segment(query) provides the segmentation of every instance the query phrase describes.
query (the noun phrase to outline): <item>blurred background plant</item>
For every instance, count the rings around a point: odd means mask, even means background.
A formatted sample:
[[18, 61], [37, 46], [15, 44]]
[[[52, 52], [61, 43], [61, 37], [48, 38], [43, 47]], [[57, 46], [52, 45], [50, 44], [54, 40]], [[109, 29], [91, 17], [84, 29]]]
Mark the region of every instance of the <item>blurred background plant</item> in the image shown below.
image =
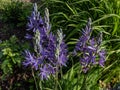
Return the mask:
[[[22, 77], [23, 79], [22, 75], [24, 71], [22, 71], [22, 67], [21, 63], [23, 60], [24, 59], [22, 53], [25, 49], [29, 48], [29, 45], [25, 42], [20, 42], [16, 36], [12, 36], [9, 40], [1, 41], [0, 46], [0, 83], [1, 87], [4, 87], [4, 88], [3, 89], [11, 89], [11, 86], [15, 84], [16, 80], [19, 82], [20, 76], [22, 80]], [[4, 86], [4, 83], [6, 82], [6, 88]], [[20, 72], [21, 74], [21, 75], [19, 74]], [[6, 81], [7, 80], [7, 83]]]
[[[1, 17], [0, 18], [0, 27], [2, 27], [0, 31], [1, 34], [2, 32], [2, 35], [0, 37], [1, 39], [3, 35], [9, 38], [11, 36], [15, 34], [18, 38], [23, 38], [23, 36], [25, 33], [26, 26], [28, 15], [30, 14], [30, 10], [29, 9], [31, 8], [31, 4], [29, 3], [25, 3], [18, 0], [7, 0], [9, 1], [2, 0], [0, 4], [1, 4], [0, 13]], [[7, 28], [8, 27], [10, 28]]]

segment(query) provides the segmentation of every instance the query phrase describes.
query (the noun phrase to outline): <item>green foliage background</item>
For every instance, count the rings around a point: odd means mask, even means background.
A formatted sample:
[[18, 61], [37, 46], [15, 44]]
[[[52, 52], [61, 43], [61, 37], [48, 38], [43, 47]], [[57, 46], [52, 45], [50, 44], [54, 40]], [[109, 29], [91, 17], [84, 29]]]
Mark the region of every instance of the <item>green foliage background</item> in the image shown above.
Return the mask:
[[[87, 84], [87, 90], [97, 90], [105, 88], [106, 89], [110, 86], [114, 88], [116, 84], [120, 82], [120, 29], [120, 1], [118, 0], [43, 0], [37, 1], [39, 10], [40, 11], [42, 16], [44, 15], [44, 9], [46, 6], [49, 10], [50, 14], [50, 22], [52, 26], [51, 30], [55, 33], [57, 29], [62, 28], [63, 31], [66, 36], [65, 35], [65, 40], [68, 45], [70, 53], [72, 51], [73, 51], [75, 44], [81, 33], [82, 28], [84, 28], [87, 21], [89, 17], [92, 18], [92, 22], [93, 34], [95, 35], [100, 32], [103, 32], [103, 47], [105, 47], [107, 52], [106, 59], [105, 67], [103, 68], [96, 66], [92, 69], [90, 71], [87, 76], [87, 80], [86, 86]], [[83, 80], [83, 74], [80, 73], [80, 66], [78, 60], [75, 60], [77, 59], [70, 56], [69, 57], [69, 61], [68, 66], [67, 68], [63, 68], [64, 73], [62, 77], [59, 81], [59, 90], [78, 90], [81, 88]], [[23, 14], [24, 15], [20, 14], [21, 18], [17, 17], [18, 13], [15, 15], [18, 20], [17, 23], [24, 26], [26, 21], [27, 21], [26, 16], [28, 15], [29, 17], [29, 13], [27, 13], [23, 8]], [[14, 52], [16, 53], [12, 52], [14, 49], [3, 47], [5, 48], [1, 50], [0, 57], [1, 58], [5, 60], [6, 63], [7, 61], [6, 57], [1, 56], [5, 55], [5, 51], [8, 50], [10, 51], [13, 57], [13, 53], [17, 58], [20, 58], [18, 54], [15, 54], [19, 52], [20, 51]], [[51, 80], [43, 82], [43, 86], [45, 87], [45, 90], [50, 90], [54, 84], [49, 84], [51, 81], [51, 83], [54, 81]], [[10, 13], [10, 16], [2, 16], [7, 19], [10, 23], [13, 20], [9, 19], [10, 17], [14, 18], [11, 13], [15, 13], [11, 11], [13, 10], [11, 9], [7, 9], [9, 10], [5, 13]], [[5, 67], [3, 68], [4, 63], [2, 62], [0, 65], [4, 72], [4, 69], [8, 69]], [[3, 5], [1, 13], [5, 11], [4, 5], [1, 3]], [[19, 9], [13, 8], [16, 11], [21, 8], [21, 4], [18, 8]], [[27, 10], [32, 10], [29, 6]], [[15, 64], [13, 60], [13, 64], [9, 64], [11, 65]], [[79, 76], [79, 83], [77, 80]], [[16, 62], [16, 58], [15, 57], [15, 63]], [[14, 4], [10, 4], [13, 5], [14, 7]], [[0, 46], [2, 45], [1, 43]]]

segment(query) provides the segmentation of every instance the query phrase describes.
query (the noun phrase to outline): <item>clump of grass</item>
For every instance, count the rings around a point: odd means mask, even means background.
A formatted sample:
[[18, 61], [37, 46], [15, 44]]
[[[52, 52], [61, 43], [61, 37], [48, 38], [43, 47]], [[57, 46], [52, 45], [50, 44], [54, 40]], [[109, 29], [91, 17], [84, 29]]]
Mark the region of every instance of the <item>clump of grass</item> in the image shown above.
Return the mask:
[[120, 9], [119, 11], [120, 5], [120, 1], [116, 0], [76, 0], [54, 0], [46, 0], [43, 5], [39, 6], [41, 7], [48, 6], [48, 7], [50, 11], [51, 22], [53, 26], [53, 30], [56, 30], [56, 28], [62, 28], [64, 33], [67, 35], [66, 38], [66, 42], [68, 43], [69, 49], [69, 50], [73, 50], [74, 45], [76, 42], [76, 38], [78, 38], [80, 34], [78, 33], [81, 32], [81, 28], [84, 27], [86, 22], [87, 18], [91, 17], [93, 21], [92, 25], [94, 30], [93, 33], [94, 34], [98, 33], [99, 32], [103, 32], [103, 40], [107, 40], [102, 44], [107, 47], [107, 57], [106, 66], [103, 71], [101, 75], [101, 76], [98, 77], [98, 82], [100, 79], [104, 81], [104, 79], [106, 83], [109, 82], [115, 78], [118, 78], [118, 82], [120, 74], [118, 74], [119, 68], [118, 70], [119, 65], [114, 63], [119, 63], [119, 57], [120, 59], [119, 52], [120, 46], [119, 42], [120, 34], [119, 28], [120, 29], [119, 25], [120, 19]]

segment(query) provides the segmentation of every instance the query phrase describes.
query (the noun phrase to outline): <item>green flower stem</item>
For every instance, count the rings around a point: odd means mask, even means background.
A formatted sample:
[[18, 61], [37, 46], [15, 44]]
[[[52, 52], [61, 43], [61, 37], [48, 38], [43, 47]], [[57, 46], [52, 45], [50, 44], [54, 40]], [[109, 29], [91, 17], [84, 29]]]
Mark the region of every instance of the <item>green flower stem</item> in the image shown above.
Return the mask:
[[60, 78], [64, 77], [63, 76], [62, 67], [60, 67], [60, 76], [61, 74]]
[[81, 71], [79, 67], [79, 69], [77, 73], [78, 73], [77, 80], [78, 78], [77, 83], [77, 90], [79, 90], [79, 84]]
[[42, 88], [42, 81], [40, 79], [39, 86], [40, 90], [44, 90]]
[[[62, 90], [62, 89], [58, 80], [58, 73], [57, 71], [55, 77], [55, 90], [58, 90], [58, 86], [60, 90]], [[63, 75], [62, 74], [62, 69], [59, 65], [58, 67], [57, 65], [57, 69], [56, 70], [58, 71], [59, 69], [59, 67], [60, 67], [60, 71], [61, 79]]]
[[88, 73], [84, 74], [84, 76], [81, 88], [80, 90], [87, 90], [86, 87], [87, 87], [86, 84], [87, 74]]
[[[57, 89], [58, 85], [58, 72], [56, 72], [55, 79], [55, 90], [59, 90]], [[57, 69], [58, 69], [58, 68], [57, 67]]]
[[36, 89], [39, 90], [37, 84], [37, 83], [34, 72], [33, 67], [32, 69], [32, 75], [34, 79], [35, 83]]

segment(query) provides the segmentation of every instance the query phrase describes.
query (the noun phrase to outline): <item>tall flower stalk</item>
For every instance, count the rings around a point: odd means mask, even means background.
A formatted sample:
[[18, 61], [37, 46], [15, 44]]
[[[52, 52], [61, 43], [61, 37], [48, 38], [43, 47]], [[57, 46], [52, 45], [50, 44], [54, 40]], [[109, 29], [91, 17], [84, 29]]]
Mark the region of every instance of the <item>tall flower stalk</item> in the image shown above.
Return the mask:
[[75, 47], [74, 53], [77, 55], [79, 52], [79, 58], [80, 64], [82, 67], [82, 72], [84, 73], [84, 77], [82, 87], [81, 85], [81, 90], [84, 90], [82, 89], [86, 90], [86, 84], [87, 74], [90, 69], [95, 65], [98, 64], [102, 67], [104, 67], [105, 59], [105, 50], [101, 48], [102, 38], [102, 33], [100, 33], [98, 37], [93, 37], [92, 34], [91, 22], [91, 18], [89, 18], [89, 19], [85, 28], [85, 29], [82, 30], [82, 34], [77, 43]]
[[[37, 9], [37, 4], [35, 3], [33, 7], [33, 10], [31, 16], [29, 18], [28, 29], [27, 29], [29, 34], [26, 34], [26, 37], [27, 39], [31, 39], [33, 44], [34, 50], [34, 51], [32, 54], [30, 51], [26, 50], [25, 53], [25, 61], [23, 63], [24, 66], [28, 67], [28, 66], [35, 70], [39, 72], [39, 74], [41, 81], [44, 80], [46, 80], [52, 76], [53, 77], [58, 78], [58, 75], [56, 75], [60, 72], [60, 68], [62, 68], [62, 66], [66, 66], [67, 60], [67, 46], [64, 41], [63, 38], [64, 38], [61, 28], [59, 31], [58, 29], [57, 35], [55, 35], [51, 32], [50, 31], [51, 27], [49, 21], [49, 12], [47, 8], [45, 10], [45, 16], [43, 20], [41, 16]], [[56, 88], [57, 90], [57, 85]]]
[[100, 33], [99, 37], [94, 37], [90, 36], [92, 35], [91, 20], [90, 17], [88, 21], [88, 22], [85, 28], [85, 29], [82, 30], [82, 35], [79, 39], [75, 47], [75, 48], [74, 52], [76, 53], [80, 53], [80, 58], [79, 56], [80, 63], [82, 67], [82, 71], [85, 73], [87, 73], [91, 67], [95, 65], [95, 64], [99, 64], [100, 66], [104, 67], [105, 57], [105, 50], [103, 49], [101, 49], [102, 37], [102, 33]]

